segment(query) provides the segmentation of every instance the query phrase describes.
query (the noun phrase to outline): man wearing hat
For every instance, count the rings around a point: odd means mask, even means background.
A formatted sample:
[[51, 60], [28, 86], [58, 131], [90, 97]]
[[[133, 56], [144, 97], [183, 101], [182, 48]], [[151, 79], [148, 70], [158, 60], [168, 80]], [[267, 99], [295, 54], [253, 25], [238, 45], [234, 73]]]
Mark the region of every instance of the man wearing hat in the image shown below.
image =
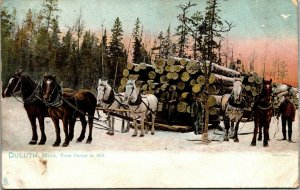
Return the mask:
[[279, 111], [277, 115], [277, 120], [281, 114], [282, 122], [282, 127], [283, 139], [281, 140], [286, 140], [286, 123], [288, 126], [288, 141], [291, 142], [292, 142], [292, 138], [291, 140], [292, 134], [292, 123], [295, 119], [295, 108], [294, 104], [290, 101], [290, 97], [289, 94], [284, 95], [285, 99], [281, 104], [279, 108]]
[[167, 110], [167, 123], [170, 125], [174, 124], [173, 123], [174, 114], [175, 114], [176, 105], [178, 97], [178, 93], [176, 91], [176, 86], [172, 85], [171, 85], [168, 90], [163, 96], [163, 97], [165, 104], [165, 110]]

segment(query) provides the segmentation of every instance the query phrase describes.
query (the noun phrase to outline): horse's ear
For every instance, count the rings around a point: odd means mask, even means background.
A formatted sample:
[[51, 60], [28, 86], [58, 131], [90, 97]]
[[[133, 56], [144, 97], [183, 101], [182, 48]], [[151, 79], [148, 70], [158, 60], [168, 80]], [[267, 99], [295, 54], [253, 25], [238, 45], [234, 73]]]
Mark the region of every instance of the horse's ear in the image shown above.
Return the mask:
[[25, 71], [20, 67], [18, 67], [17, 72], [16, 70], [15, 74], [19, 75], [23, 73]]
[[44, 77], [48, 77], [48, 73], [46, 72], [45, 71]]
[[98, 80], [98, 85], [102, 84], [101, 83], [101, 79]]
[[270, 79], [270, 83], [272, 83], [272, 79]]
[[63, 82], [62, 80], [60, 86], [62, 87], [63, 86]]

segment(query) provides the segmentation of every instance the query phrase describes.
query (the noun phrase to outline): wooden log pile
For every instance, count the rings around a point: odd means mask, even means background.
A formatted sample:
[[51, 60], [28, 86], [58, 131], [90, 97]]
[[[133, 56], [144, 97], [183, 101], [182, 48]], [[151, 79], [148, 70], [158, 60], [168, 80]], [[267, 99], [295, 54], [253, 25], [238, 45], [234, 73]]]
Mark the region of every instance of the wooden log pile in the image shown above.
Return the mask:
[[287, 85], [286, 84], [274, 83], [272, 88], [273, 98], [273, 105], [275, 109], [278, 109], [280, 105], [284, 100], [284, 96], [286, 95], [290, 95], [291, 99], [290, 97], [291, 103], [292, 101], [298, 110], [298, 89]]
[[234, 81], [242, 76], [239, 72], [214, 64], [212, 66], [212, 73], [209, 78], [209, 86], [208, 93], [204, 93], [205, 78], [203, 73], [204, 69], [204, 63], [197, 62], [197, 61], [185, 58], [169, 57], [168, 59], [158, 58], [152, 65], [143, 63], [138, 64], [128, 63], [127, 67], [123, 72], [123, 77], [121, 80], [121, 85], [118, 90], [120, 92], [124, 92], [128, 79], [132, 79], [136, 80], [136, 84], [142, 94], [152, 94], [156, 95], [159, 101], [158, 111], [162, 113], [157, 115], [162, 117], [158, 119], [165, 123], [166, 115], [165, 105], [166, 103], [165, 96], [170, 86], [176, 90], [177, 95], [175, 119], [175, 124], [188, 125], [192, 125], [191, 112], [191, 108], [196, 97], [201, 103], [207, 98], [211, 118], [218, 117], [221, 109], [221, 98], [223, 94], [231, 93]]
[[258, 75], [256, 72], [249, 72], [244, 74], [242, 80], [242, 84], [243, 94], [246, 100], [245, 111], [251, 112], [253, 108], [255, 100], [256, 100], [260, 93], [263, 83], [263, 78], [259, 76]]

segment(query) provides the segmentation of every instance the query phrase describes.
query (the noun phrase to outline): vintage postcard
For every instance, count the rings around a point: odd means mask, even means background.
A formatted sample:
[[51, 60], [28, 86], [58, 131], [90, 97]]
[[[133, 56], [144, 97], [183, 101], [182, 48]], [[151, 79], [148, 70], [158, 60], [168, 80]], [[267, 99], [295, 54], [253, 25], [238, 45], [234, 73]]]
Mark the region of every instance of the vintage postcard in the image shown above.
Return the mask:
[[76, 0], [1, 0], [1, 154], [2, 162], [1, 173], [2, 189], [94, 188], [299, 188], [299, 167], [298, 58], [298, 0]]

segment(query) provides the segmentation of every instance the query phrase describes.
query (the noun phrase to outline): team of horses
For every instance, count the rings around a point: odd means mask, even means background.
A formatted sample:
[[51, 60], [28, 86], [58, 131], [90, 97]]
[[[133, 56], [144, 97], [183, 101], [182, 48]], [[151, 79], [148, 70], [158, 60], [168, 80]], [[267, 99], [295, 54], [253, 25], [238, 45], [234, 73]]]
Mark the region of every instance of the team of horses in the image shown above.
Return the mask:
[[[155, 95], [150, 94], [142, 95], [136, 86], [134, 80], [128, 80], [126, 86], [125, 93], [116, 93], [113, 88], [109, 85], [107, 80], [103, 80], [99, 79], [97, 87], [97, 97], [91, 91], [85, 89], [75, 90], [68, 88], [63, 88], [56, 80], [55, 76], [48, 75], [46, 74], [41, 82], [37, 84], [28, 75], [24, 75], [22, 69], [18, 69], [15, 73], [11, 75], [2, 95], [3, 98], [8, 97], [15, 96], [20, 92], [23, 103], [32, 127], [32, 137], [29, 144], [37, 144], [38, 139], [37, 130], [36, 119], [38, 119], [41, 133], [41, 138], [38, 144], [43, 145], [46, 141], [46, 135], [44, 129], [44, 121], [45, 117], [50, 117], [54, 123], [56, 135], [56, 139], [53, 146], [59, 146], [61, 142], [59, 120], [62, 120], [65, 139], [62, 146], [65, 147], [73, 140], [75, 123], [77, 118], [81, 120], [82, 128], [80, 135], [77, 139], [77, 143], [85, 140], [86, 127], [89, 123], [89, 133], [86, 142], [91, 144], [94, 116], [97, 106], [103, 109], [107, 115], [107, 120], [109, 128], [107, 134], [114, 135], [114, 117], [110, 117], [115, 110], [120, 110], [121, 115], [132, 118], [133, 122], [134, 130], [132, 137], [136, 137], [138, 133], [137, 126], [137, 121], [141, 124], [140, 137], [142, 137], [149, 132], [149, 120], [151, 127], [151, 134], [154, 135], [155, 131], [155, 119], [157, 111], [158, 100]], [[225, 129], [224, 141], [228, 141], [229, 129], [234, 127], [232, 137], [235, 142], [239, 142], [238, 135], [238, 131], [239, 123], [243, 117], [245, 101], [241, 81], [237, 80], [234, 84], [233, 90], [231, 94], [227, 94], [222, 97], [222, 113]], [[257, 133], [259, 132], [258, 140], [262, 140], [261, 132], [263, 128], [264, 137], [262, 142], [264, 147], [268, 146], [269, 134], [269, 126], [272, 115], [272, 80], [268, 81], [263, 80], [261, 92], [256, 100], [253, 108], [254, 116], [254, 133], [251, 145], [255, 147], [256, 143]], [[125, 121], [123, 118], [121, 132], [129, 132], [129, 120], [124, 128]]]

